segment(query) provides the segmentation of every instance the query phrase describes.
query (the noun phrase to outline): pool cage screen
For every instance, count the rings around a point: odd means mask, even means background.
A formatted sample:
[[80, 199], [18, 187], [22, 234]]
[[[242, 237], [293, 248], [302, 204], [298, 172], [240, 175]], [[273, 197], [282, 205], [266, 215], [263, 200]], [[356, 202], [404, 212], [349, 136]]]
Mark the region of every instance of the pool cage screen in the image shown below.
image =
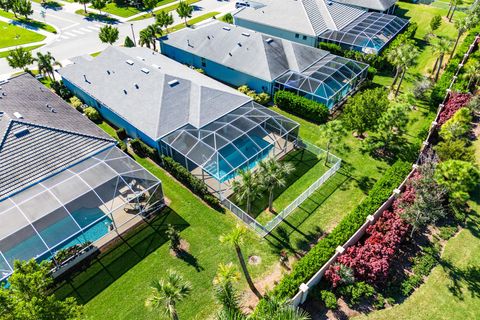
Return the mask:
[[188, 125], [172, 133], [161, 139], [161, 150], [163, 154], [171, 157], [183, 165], [190, 171], [205, 181], [209, 176], [219, 183], [215, 187], [207, 183], [216, 192], [220, 191], [223, 183], [235, 177], [239, 169], [249, 169], [254, 167], [256, 162], [272, 154], [276, 155], [286, 151], [297, 140], [299, 124], [254, 102], [250, 102], [203, 127], [198, 129]]
[[368, 65], [357, 61], [329, 54], [324, 58], [316, 62], [304, 71], [300, 73], [292, 71], [287, 72], [275, 80], [275, 90], [283, 90], [292, 91], [297, 94], [324, 104], [330, 109], [333, 107], [353, 90], [366, 78], [368, 70]]
[[408, 20], [403, 19], [393, 15], [388, 15], [375, 12], [368, 12], [358, 19], [341, 30], [328, 30], [319, 35], [319, 42], [336, 43], [345, 48], [360, 51], [366, 53], [376, 54], [381, 51], [383, 47], [408, 25]]
[[4, 279], [12, 273], [14, 260], [27, 260], [34, 258], [40, 261], [53, 257], [58, 250], [87, 242], [93, 242], [127, 224], [135, 218], [139, 219], [164, 205], [161, 182], [116, 147], [112, 147], [20, 192], [0, 201], [0, 215], [2, 223], [0, 225], [0, 279]]

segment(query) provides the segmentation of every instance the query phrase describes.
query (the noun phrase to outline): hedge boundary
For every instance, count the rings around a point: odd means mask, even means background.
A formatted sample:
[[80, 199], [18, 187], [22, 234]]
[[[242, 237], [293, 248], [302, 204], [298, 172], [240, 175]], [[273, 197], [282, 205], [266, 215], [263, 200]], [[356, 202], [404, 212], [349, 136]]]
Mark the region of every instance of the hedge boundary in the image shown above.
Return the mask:
[[281, 90], [275, 93], [274, 98], [274, 103], [281, 109], [298, 116], [304, 119], [309, 120], [316, 123], [325, 123], [328, 119], [329, 113], [329, 109], [325, 105], [298, 95], [292, 92]]

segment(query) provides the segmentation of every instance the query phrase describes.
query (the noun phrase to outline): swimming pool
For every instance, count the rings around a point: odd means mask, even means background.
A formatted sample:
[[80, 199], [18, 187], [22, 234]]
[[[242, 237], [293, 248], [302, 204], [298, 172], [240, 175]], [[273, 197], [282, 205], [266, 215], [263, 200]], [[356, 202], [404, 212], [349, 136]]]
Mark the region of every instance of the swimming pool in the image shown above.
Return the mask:
[[[219, 150], [219, 154], [223, 157], [218, 157], [218, 168], [216, 163], [214, 163], [210, 166], [206, 166], [205, 169], [211, 176], [215, 177], [218, 181], [223, 182], [233, 178], [238, 175], [237, 171], [232, 171], [232, 167], [245, 170], [253, 168], [261, 160], [265, 158], [273, 147], [273, 144], [266, 141], [261, 137], [252, 135], [250, 138], [243, 136], [237, 139], [228, 145]], [[247, 159], [251, 159], [248, 162]]]

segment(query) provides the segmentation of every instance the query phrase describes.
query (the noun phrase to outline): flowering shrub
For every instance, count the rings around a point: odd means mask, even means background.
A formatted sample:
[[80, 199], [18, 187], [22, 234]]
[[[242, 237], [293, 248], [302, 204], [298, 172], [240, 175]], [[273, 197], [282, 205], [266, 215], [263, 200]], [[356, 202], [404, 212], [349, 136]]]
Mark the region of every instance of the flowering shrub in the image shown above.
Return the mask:
[[439, 118], [438, 123], [440, 126], [442, 125], [454, 115], [458, 110], [467, 105], [471, 97], [471, 95], [467, 93], [452, 93], [449, 98], [444, 108], [440, 114]]

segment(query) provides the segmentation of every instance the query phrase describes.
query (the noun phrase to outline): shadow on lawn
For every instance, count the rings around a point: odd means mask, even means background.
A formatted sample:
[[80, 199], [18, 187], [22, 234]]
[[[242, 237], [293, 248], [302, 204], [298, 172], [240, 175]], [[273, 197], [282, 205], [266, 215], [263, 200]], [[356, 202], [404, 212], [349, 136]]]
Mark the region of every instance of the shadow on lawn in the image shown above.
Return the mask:
[[[165, 232], [168, 224], [174, 225], [179, 231], [183, 230], [190, 225], [174, 211], [170, 208], [166, 206], [158, 216], [126, 234], [119, 237], [119, 242], [112, 248], [75, 267], [75, 270], [57, 280], [57, 286], [55, 289], [55, 294], [62, 299], [69, 296], [73, 296], [81, 303], [86, 303], [101, 292], [107, 287], [142, 260], [161, 246], [168, 241]], [[195, 269], [202, 268], [189, 257], [182, 260], [190, 264], [192, 263]]]

